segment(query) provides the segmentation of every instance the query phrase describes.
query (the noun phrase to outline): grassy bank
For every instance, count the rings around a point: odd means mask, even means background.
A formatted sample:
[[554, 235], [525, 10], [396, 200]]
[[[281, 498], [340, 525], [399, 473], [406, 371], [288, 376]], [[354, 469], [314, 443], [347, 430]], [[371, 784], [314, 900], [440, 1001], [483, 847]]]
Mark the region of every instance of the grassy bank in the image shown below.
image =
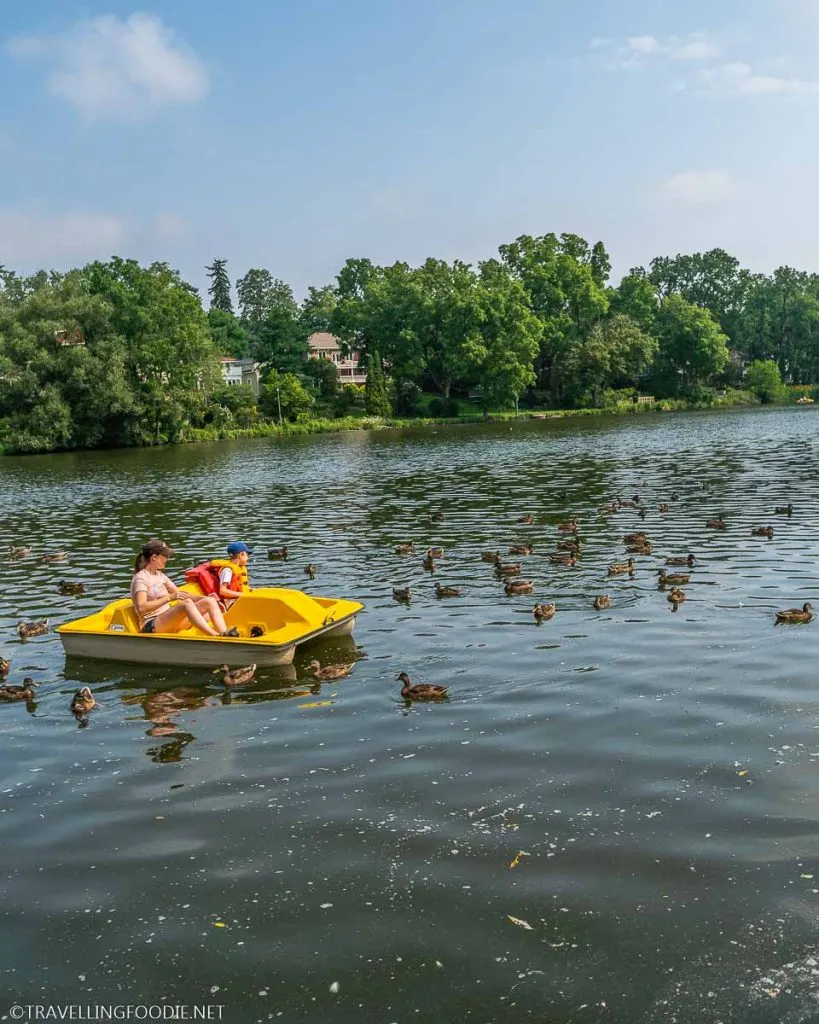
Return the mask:
[[517, 413], [513, 411], [495, 411], [486, 413], [463, 411], [456, 417], [442, 417], [384, 418], [371, 416], [331, 418], [315, 418], [281, 425], [273, 422], [260, 423], [248, 428], [225, 426], [188, 429], [183, 442], [191, 442], [315, 434], [355, 430], [463, 425], [493, 422], [532, 420], [551, 420], [578, 417], [613, 415], [632, 415], [759, 405], [758, 401], [751, 393], [742, 391], [729, 391], [725, 396], [718, 396], [711, 402], [663, 399], [653, 404], [636, 405], [630, 402], [614, 406], [594, 408], [523, 410]]

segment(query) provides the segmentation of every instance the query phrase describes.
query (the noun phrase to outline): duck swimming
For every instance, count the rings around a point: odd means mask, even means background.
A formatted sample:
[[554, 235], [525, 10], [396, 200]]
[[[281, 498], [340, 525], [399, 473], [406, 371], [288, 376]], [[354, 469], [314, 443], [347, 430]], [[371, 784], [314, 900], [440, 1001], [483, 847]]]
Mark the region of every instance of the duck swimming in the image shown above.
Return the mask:
[[532, 514], [526, 514], [519, 517], [517, 521], [519, 524], [530, 525], [534, 525], [534, 518]]
[[785, 506], [777, 506], [774, 510], [775, 514], [791, 516], [793, 511], [793, 506], [790, 502]]
[[706, 521], [706, 527], [711, 529], [715, 529], [722, 530], [726, 528], [726, 524], [721, 516], [717, 518]]
[[88, 685], [76, 690], [71, 702], [70, 710], [77, 715], [86, 713], [96, 707], [96, 701], [91, 690]]
[[250, 682], [253, 678], [257, 668], [256, 664], [238, 668], [232, 670], [225, 664], [214, 670], [214, 674], [222, 673], [222, 681], [225, 686], [238, 686]]
[[552, 603], [548, 604], [535, 604], [533, 610], [534, 619], [538, 623], [545, 621], [551, 620], [554, 616], [556, 612], [556, 604]]
[[675, 587], [670, 592], [667, 597], [668, 602], [677, 605], [683, 602], [687, 599], [687, 595], [680, 589]]
[[443, 598], [460, 596], [461, 592], [460, 588], [449, 586], [442, 586], [440, 583], [436, 582], [435, 587], [435, 594], [436, 598]]
[[44, 634], [48, 632], [49, 624], [49, 620], [45, 619], [40, 621], [30, 622], [19, 622], [17, 625], [17, 631], [21, 641]]
[[68, 561], [68, 553], [65, 551], [60, 551], [53, 553], [48, 553], [41, 555], [40, 562], [52, 564]]
[[683, 585], [689, 583], [690, 579], [690, 575], [677, 573], [671, 574], [667, 574], [664, 569], [657, 570], [658, 580], [658, 584], [661, 588], [669, 584], [674, 585]]
[[766, 526], [764, 527], [756, 527], [752, 528], [751, 533], [752, 536], [765, 537], [768, 539], [773, 539], [774, 534], [774, 530], [772, 526]]
[[313, 563], [309, 563], [304, 569], [304, 573], [312, 579], [318, 571], [319, 567]]
[[409, 676], [404, 672], [400, 672], [397, 678], [402, 684], [401, 697], [407, 700], [416, 700], [420, 701], [439, 700], [446, 699], [448, 695], [448, 687], [431, 684], [420, 684], [412, 685]]
[[268, 560], [286, 560], [288, 557], [289, 550], [287, 546], [283, 546], [281, 547], [268, 549]]
[[606, 594], [604, 595], [599, 595], [594, 598], [593, 606], [595, 610], [603, 610], [611, 608], [612, 603], [610, 595]]
[[28, 547], [20, 546], [13, 546], [9, 548], [9, 558], [12, 560], [17, 560], [25, 558], [31, 555], [32, 549]]
[[522, 563], [498, 563], [496, 566], [496, 571], [503, 576], [509, 576], [520, 575], [522, 568]]
[[578, 522], [575, 518], [571, 520], [556, 524], [558, 532], [576, 533], [578, 529]]
[[35, 695], [34, 688], [38, 685], [29, 677], [25, 677], [22, 685], [8, 685], [0, 686], [0, 701], [5, 703], [21, 701], [32, 701]]
[[423, 568], [428, 571], [433, 572], [435, 571], [435, 560], [431, 556], [427, 555], [423, 558], [422, 564]]
[[10, 660], [0, 658], [0, 679], [5, 679], [8, 675], [10, 670], [11, 664]]
[[532, 593], [534, 589], [534, 581], [516, 580], [507, 580], [504, 587], [505, 593], [508, 597], [518, 594]]
[[608, 568], [608, 577], [626, 574], [634, 575], [634, 559], [629, 557], [628, 562], [611, 564]]
[[481, 554], [481, 560], [485, 562], [493, 563], [498, 564], [501, 560], [501, 556], [499, 550], [494, 552], [486, 551]]
[[695, 563], [695, 557], [692, 553], [685, 556], [673, 556], [666, 558], [665, 563], [668, 566], [686, 566], [693, 567]]
[[414, 544], [411, 542], [407, 543], [402, 543], [395, 546], [394, 550], [395, 554], [404, 555], [412, 554], [414, 551]]
[[623, 536], [623, 543], [627, 545], [630, 544], [639, 544], [648, 543], [648, 538], [646, 532], [635, 532]]
[[801, 609], [789, 609], [776, 612], [776, 623], [808, 623], [813, 619], [812, 610], [812, 605], [807, 601]]
[[572, 567], [576, 565], [577, 561], [577, 555], [576, 548], [572, 550], [564, 553], [552, 554], [548, 555], [549, 561], [555, 564]]
[[84, 584], [79, 582], [59, 581], [58, 585], [59, 593], [63, 595], [83, 595], [85, 592]]
[[661, 503], [658, 510], [661, 513], [668, 513], [670, 510], [670, 506], [666, 503]]
[[428, 547], [426, 551], [427, 557], [434, 559], [440, 559], [444, 557], [444, 549], [440, 547]]
[[411, 599], [411, 588], [408, 586], [404, 588], [393, 588], [393, 599], [400, 602], [409, 603]]
[[350, 674], [355, 664], [339, 664], [329, 665], [322, 667], [318, 660], [312, 660], [309, 667], [315, 679], [325, 681], [340, 679], [345, 677]]
[[524, 555], [531, 555], [534, 551], [534, 544], [520, 544], [510, 547], [509, 554]]
[[648, 555], [652, 554], [653, 549], [650, 542], [646, 541], [647, 542], [626, 545], [626, 552], [635, 554]]
[[572, 537], [556, 541], [556, 549], [559, 551], [569, 551], [579, 555], [582, 547], [582, 543], [580, 539], [575, 536]]

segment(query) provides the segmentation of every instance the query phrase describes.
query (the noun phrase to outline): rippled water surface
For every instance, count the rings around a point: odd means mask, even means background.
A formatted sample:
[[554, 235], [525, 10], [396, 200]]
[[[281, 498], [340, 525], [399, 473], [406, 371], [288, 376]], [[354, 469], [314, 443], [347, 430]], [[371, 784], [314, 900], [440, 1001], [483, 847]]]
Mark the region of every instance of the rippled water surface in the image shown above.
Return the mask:
[[[819, 602], [819, 456], [816, 411], [796, 410], [487, 426], [425, 432], [371, 433], [0, 461], [1, 545], [28, 544], [32, 558], [4, 563], [0, 654], [13, 660], [11, 682], [29, 674], [40, 682], [36, 706], [0, 705], [1, 991], [6, 1003], [214, 1003], [227, 1021], [449, 1022], [806, 1022], [819, 1020], [819, 858], [817, 641], [819, 624], [774, 627], [774, 610]], [[21, 644], [14, 630], [17, 619], [49, 616], [52, 624], [93, 610], [126, 591], [134, 550], [149, 535], [162, 535], [178, 549], [173, 575], [239, 537], [254, 544], [253, 581], [364, 601], [355, 639], [368, 653], [343, 682], [313, 686], [306, 663], [351, 660], [356, 643], [341, 639], [299, 652], [293, 671], [261, 670], [252, 686], [229, 693], [206, 671], [66, 661], [55, 633]], [[509, 596], [480, 553], [524, 541], [536, 546], [522, 561], [536, 596]], [[655, 580], [666, 555], [696, 555], [686, 603], [675, 613]], [[448, 703], [405, 707], [394, 676], [403, 669], [416, 681], [449, 684]], [[576, 568], [552, 565], [557, 523], [576, 515], [585, 547]], [[605, 578], [608, 564], [624, 559], [623, 533], [648, 532], [655, 553], [637, 557], [635, 577]], [[72, 692], [90, 684], [99, 703], [83, 726], [68, 711]], [[599, 503], [637, 494], [648, 511], [598, 515]], [[537, 627], [532, 616], [534, 599], [557, 602], [556, 618]], [[434, 577], [420, 563], [429, 543], [446, 548]], [[86, 582], [84, 597], [59, 596], [61, 579]], [[433, 581], [462, 587], [461, 597], [436, 601]], [[285, 543], [292, 553], [286, 564], [266, 560], [265, 549]], [[39, 554], [67, 548], [68, 565], [43, 565]], [[411, 585], [409, 606], [393, 601], [392, 587]], [[773, 540], [751, 537], [752, 526], [774, 525]], [[594, 612], [592, 599], [610, 593], [612, 609]], [[409, 540], [417, 552], [402, 558], [392, 548]], [[726, 517], [724, 532], [705, 527], [717, 514]], [[310, 561], [320, 568], [311, 582], [301, 570]], [[792, 500], [792, 517], [773, 514]]]

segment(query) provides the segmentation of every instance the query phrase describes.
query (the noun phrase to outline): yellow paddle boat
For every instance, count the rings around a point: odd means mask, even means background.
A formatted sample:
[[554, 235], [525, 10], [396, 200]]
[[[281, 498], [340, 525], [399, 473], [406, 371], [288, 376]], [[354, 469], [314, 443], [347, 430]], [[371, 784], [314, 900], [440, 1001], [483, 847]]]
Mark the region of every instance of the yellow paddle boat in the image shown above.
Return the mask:
[[[292, 662], [298, 645], [322, 637], [349, 635], [353, 631], [356, 615], [365, 607], [359, 602], [311, 596], [299, 591], [280, 588], [257, 588], [237, 599], [225, 614], [227, 625], [239, 629], [239, 638], [205, 636], [193, 627], [174, 633], [141, 634], [130, 597], [115, 601], [96, 613], [66, 623], [56, 628], [67, 656], [154, 664], [208, 667], [254, 663], [259, 666], [285, 665]], [[197, 595], [201, 593], [197, 584], [186, 584], [181, 588]]]

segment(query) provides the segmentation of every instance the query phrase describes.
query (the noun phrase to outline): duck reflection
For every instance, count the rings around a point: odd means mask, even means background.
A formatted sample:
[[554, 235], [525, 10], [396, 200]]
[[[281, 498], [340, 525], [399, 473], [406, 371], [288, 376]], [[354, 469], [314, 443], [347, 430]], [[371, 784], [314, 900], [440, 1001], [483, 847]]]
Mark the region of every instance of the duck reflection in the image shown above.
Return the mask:
[[186, 746], [194, 740], [194, 735], [179, 728], [175, 717], [185, 711], [195, 710], [220, 703], [219, 697], [198, 687], [180, 686], [165, 690], [153, 690], [143, 694], [122, 696], [123, 703], [129, 706], [141, 706], [146, 720], [152, 724], [146, 732], [146, 736], [168, 738], [167, 742], [149, 748], [147, 754], [155, 763], [171, 763], [180, 761]]

